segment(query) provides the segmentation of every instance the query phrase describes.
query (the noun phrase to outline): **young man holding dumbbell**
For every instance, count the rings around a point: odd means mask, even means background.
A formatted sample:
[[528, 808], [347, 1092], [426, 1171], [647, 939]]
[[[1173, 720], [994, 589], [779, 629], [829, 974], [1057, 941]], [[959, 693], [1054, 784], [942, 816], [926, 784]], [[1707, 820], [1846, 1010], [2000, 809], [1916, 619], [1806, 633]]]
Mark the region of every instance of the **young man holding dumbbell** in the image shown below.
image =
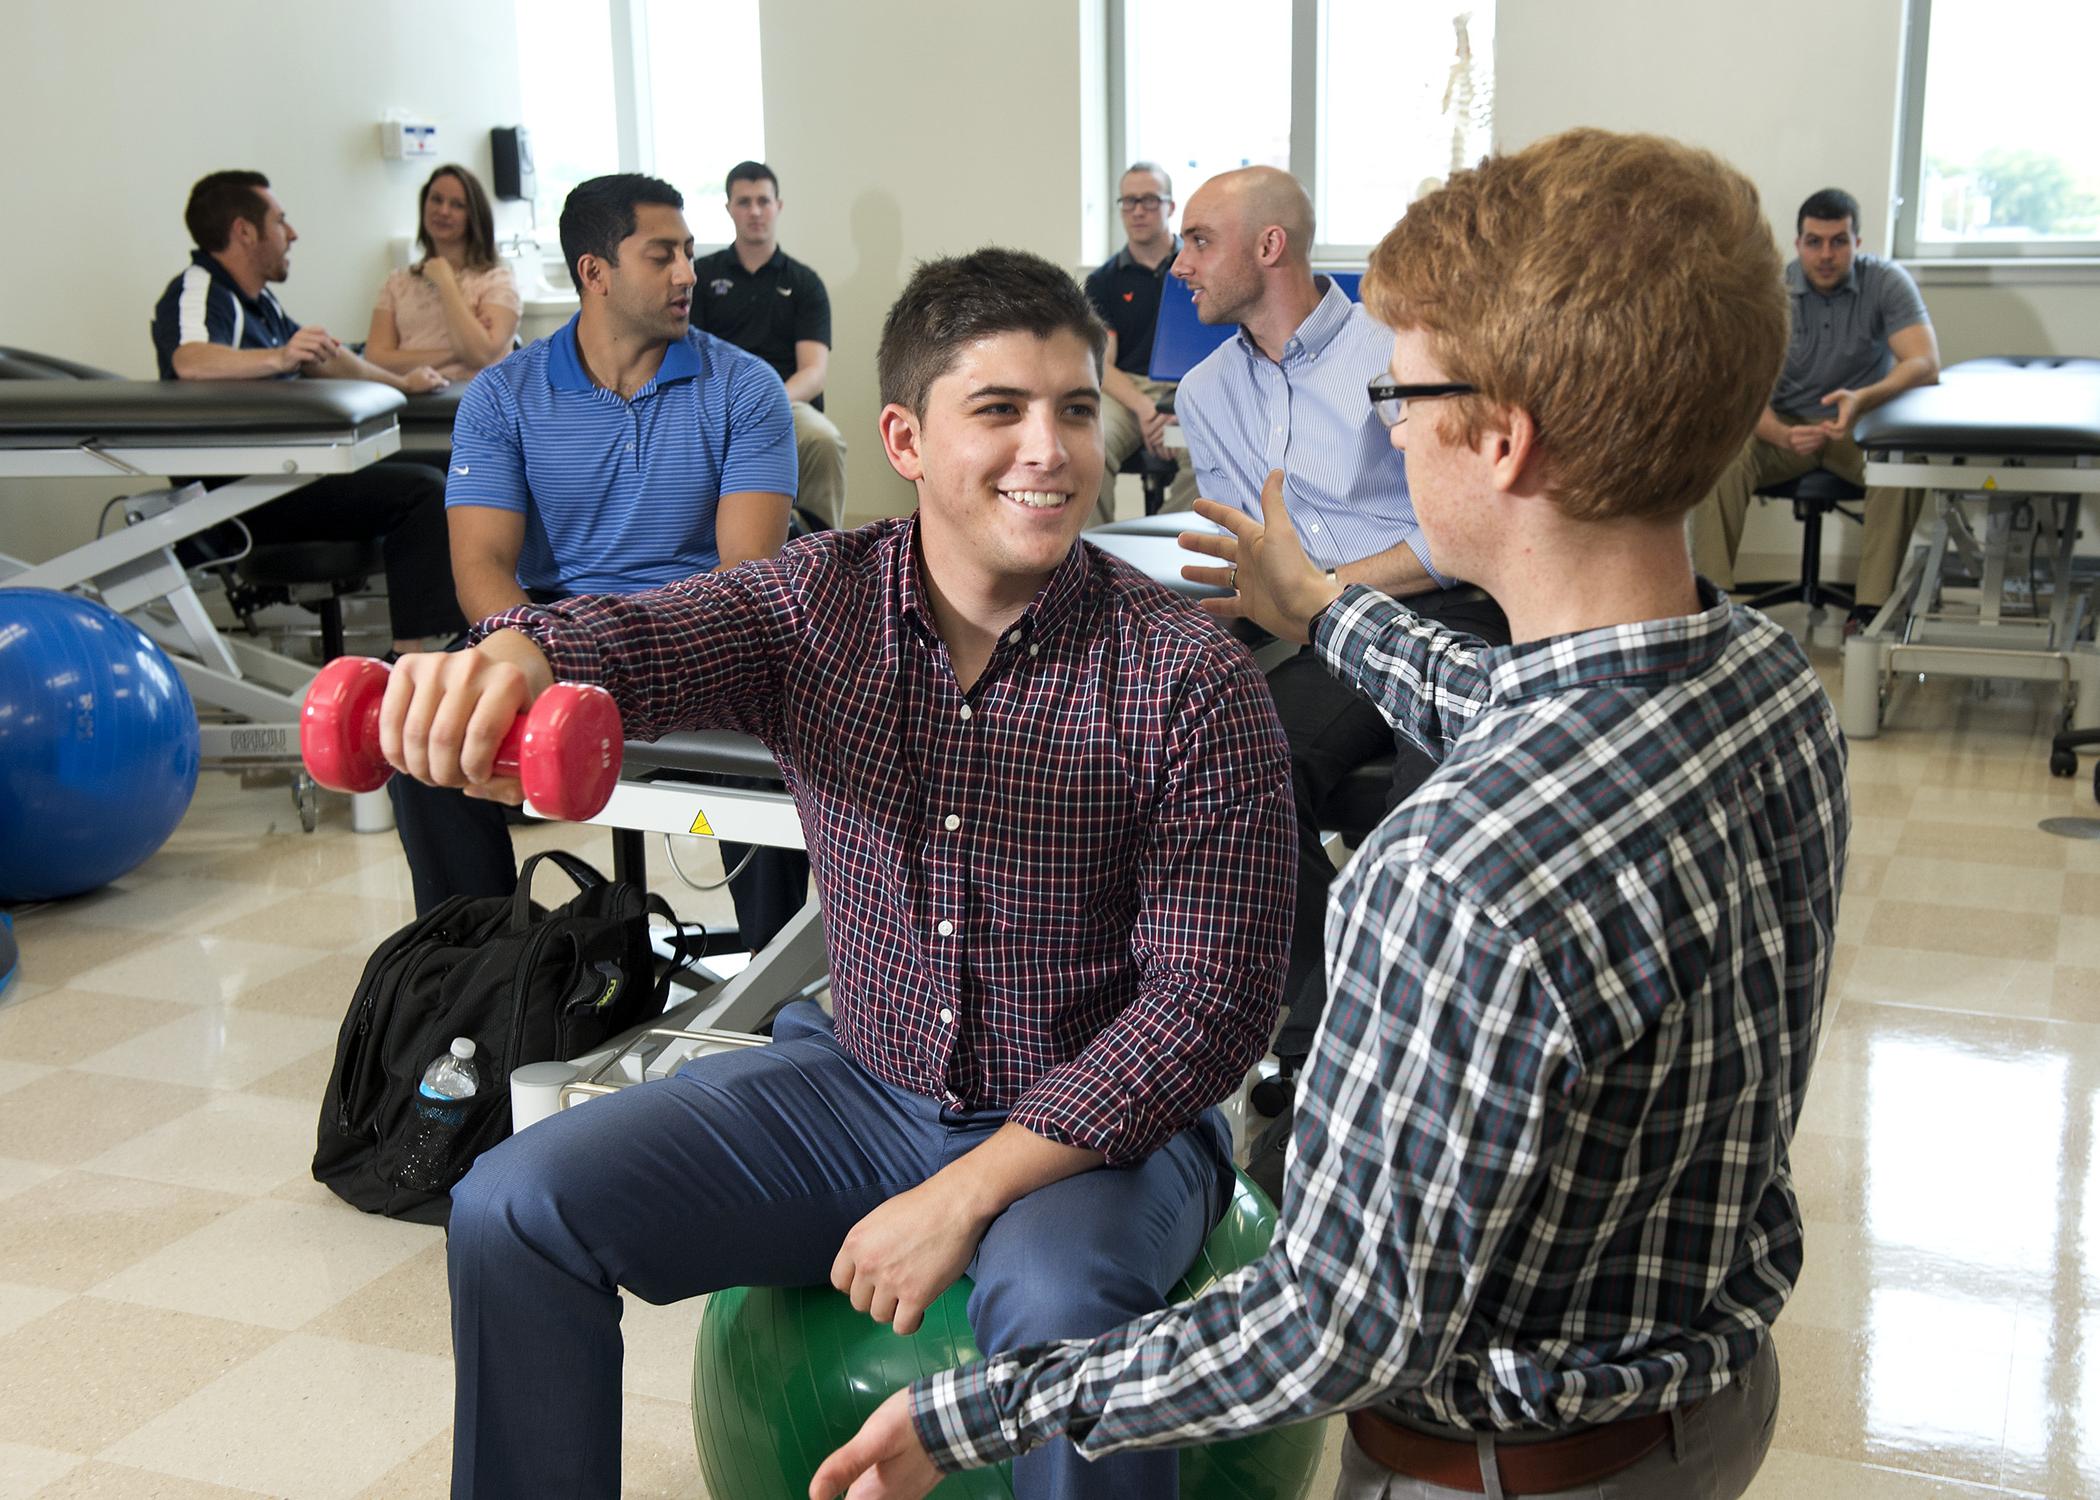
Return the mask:
[[[454, 1494], [616, 1493], [620, 1420], [619, 1288], [658, 1303], [741, 1283], [837, 1286], [874, 1317], [910, 1332], [937, 1294], [968, 1272], [972, 1329], [988, 1350], [1101, 1331], [1162, 1302], [1223, 1210], [1232, 1178], [1220, 1101], [1265, 1047], [1279, 1004], [1294, 863], [1286, 745], [1253, 662], [1214, 622], [1158, 585], [1078, 541], [1104, 477], [1099, 388], [1105, 334], [1069, 275], [1032, 255], [986, 251], [921, 267], [889, 315], [879, 354], [884, 449], [920, 497], [916, 516], [791, 542], [779, 556], [641, 594], [517, 608], [485, 623], [472, 650], [403, 660], [389, 685], [381, 729], [388, 760], [418, 778], [515, 801], [517, 784], [493, 775], [494, 748], [519, 711], [558, 678], [601, 683], [641, 738], [676, 728], [737, 728], [767, 742], [797, 798], [826, 912], [834, 1017], [802, 1002], [779, 1015], [770, 1046], [717, 1057], [544, 1121], [485, 1155], [455, 1191], [450, 1246], [458, 1391]], [[1059, 1442], [1019, 1461], [1015, 1487], [1024, 1500], [1175, 1496], [1177, 1462], [1164, 1451], [1090, 1464]]]

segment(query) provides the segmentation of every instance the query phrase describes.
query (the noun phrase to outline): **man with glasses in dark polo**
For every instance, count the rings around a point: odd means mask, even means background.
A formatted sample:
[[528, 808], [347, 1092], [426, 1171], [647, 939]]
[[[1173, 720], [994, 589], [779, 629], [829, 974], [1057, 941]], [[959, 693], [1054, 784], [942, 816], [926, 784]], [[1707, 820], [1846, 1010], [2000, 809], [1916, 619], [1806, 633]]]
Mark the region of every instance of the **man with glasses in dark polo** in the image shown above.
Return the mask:
[[1110, 331], [1103, 383], [1103, 426], [1107, 480], [1096, 503], [1100, 521], [1114, 520], [1114, 474], [1142, 447], [1161, 458], [1176, 459], [1178, 470], [1162, 509], [1187, 511], [1195, 498], [1194, 476], [1186, 452], [1168, 447], [1164, 438], [1171, 422], [1174, 383], [1151, 379], [1149, 372], [1162, 291], [1169, 268], [1181, 249], [1181, 240], [1169, 229], [1175, 206], [1169, 173], [1155, 162], [1134, 162], [1120, 178], [1118, 203], [1127, 244], [1086, 278], [1086, 296]]

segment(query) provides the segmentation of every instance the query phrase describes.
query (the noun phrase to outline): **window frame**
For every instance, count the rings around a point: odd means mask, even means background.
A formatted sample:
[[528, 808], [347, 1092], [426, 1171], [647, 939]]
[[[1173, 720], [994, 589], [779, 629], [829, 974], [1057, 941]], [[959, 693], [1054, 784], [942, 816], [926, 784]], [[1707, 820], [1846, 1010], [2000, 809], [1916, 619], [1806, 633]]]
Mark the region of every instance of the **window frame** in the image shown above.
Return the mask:
[[2040, 241], [1965, 241], [1921, 239], [1918, 220], [1923, 198], [1923, 142], [1930, 47], [1932, 0], [1905, 0], [1900, 69], [1894, 193], [1893, 250], [1898, 261], [1925, 268], [1971, 266], [2100, 267], [2100, 239]]
[[[1319, 102], [1323, 91], [1320, 0], [1291, 0], [1291, 88], [1289, 171], [1305, 186], [1315, 203], [1319, 203]], [[1107, 59], [1104, 76], [1108, 104], [1105, 137], [1107, 160], [1100, 166], [1106, 181], [1114, 182], [1131, 160], [1127, 82], [1127, 12], [1131, 5], [1142, 5], [1145, 0], [1104, 0]], [[1318, 240], [1311, 249], [1315, 267], [1360, 267], [1368, 261], [1376, 243], [1346, 243]], [[1108, 227], [1109, 251], [1115, 248], [1117, 237], [1112, 213]], [[1180, 191], [1192, 192], [1195, 184], [1187, 184]]]
[[[654, 139], [654, 119], [648, 19], [650, 0], [607, 0], [612, 78], [617, 171], [658, 175]], [[557, 225], [547, 225], [556, 237], [540, 241], [551, 285], [568, 286], [568, 272], [559, 246]], [[709, 253], [726, 247], [731, 239], [718, 229], [713, 236], [695, 234], [696, 253]], [[688, 193], [688, 222], [693, 222], [692, 199]], [[762, 143], [763, 115], [758, 125]]]

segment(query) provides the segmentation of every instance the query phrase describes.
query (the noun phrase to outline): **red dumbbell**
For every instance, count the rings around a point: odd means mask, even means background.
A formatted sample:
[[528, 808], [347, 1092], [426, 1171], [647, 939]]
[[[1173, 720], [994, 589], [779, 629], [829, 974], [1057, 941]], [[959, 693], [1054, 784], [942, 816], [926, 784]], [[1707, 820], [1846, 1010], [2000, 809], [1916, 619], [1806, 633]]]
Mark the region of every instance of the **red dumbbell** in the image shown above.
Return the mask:
[[[533, 808], [557, 820], [584, 821], [604, 808], [618, 779], [624, 741], [618, 707], [602, 688], [562, 682], [546, 690], [514, 723], [496, 751], [495, 771], [519, 777]], [[301, 714], [300, 739], [303, 762], [318, 784], [337, 791], [362, 792], [379, 788], [393, 771], [381, 754], [378, 721], [390, 668], [376, 659], [344, 656], [325, 664], [310, 686]]]

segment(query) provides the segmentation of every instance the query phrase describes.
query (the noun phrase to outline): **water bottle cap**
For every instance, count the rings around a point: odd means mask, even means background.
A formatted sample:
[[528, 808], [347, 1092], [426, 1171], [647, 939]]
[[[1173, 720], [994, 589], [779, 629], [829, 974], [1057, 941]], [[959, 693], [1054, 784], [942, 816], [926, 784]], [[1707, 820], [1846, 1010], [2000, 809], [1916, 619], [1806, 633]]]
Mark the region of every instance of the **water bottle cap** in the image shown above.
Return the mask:
[[475, 1055], [476, 1049], [475, 1044], [470, 1038], [460, 1037], [453, 1040], [450, 1048], [451, 1056], [463, 1060], [471, 1059]]

